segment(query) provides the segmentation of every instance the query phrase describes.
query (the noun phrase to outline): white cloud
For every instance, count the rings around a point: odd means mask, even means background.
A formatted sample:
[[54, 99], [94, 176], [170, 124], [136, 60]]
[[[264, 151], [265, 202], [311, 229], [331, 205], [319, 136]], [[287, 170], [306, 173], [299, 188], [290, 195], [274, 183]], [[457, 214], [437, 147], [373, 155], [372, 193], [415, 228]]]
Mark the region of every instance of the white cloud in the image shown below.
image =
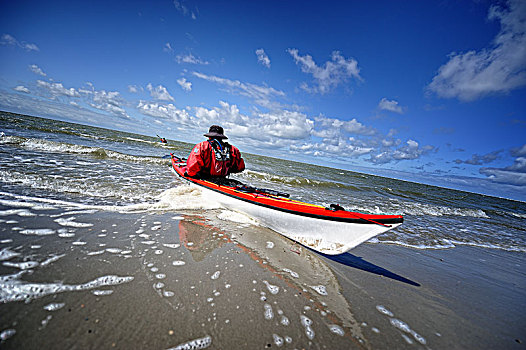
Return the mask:
[[515, 157], [516, 157], [513, 164], [507, 167], [503, 168], [482, 168], [478, 171], [482, 174], [488, 176], [490, 180], [494, 182], [513, 185], [520, 186], [526, 185], [526, 143], [523, 146], [516, 148], [510, 150], [510, 154]]
[[360, 144], [353, 144], [353, 140], [346, 140], [342, 138], [333, 139], [333, 142], [327, 142], [307, 143], [300, 145], [292, 144], [290, 147], [291, 151], [308, 155], [312, 155], [318, 157], [325, 157], [330, 159], [335, 158], [345, 159], [354, 158], [358, 158], [374, 151], [374, 147], [366, 147]]
[[304, 83], [299, 86], [307, 92], [324, 94], [341, 84], [347, 81], [351, 78], [361, 81], [362, 79], [359, 74], [360, 72], [357, 61], [351, 58], [346, 60], [338, 51], [334, 51], [331, 57], [331, 61], [327, 61], [323, 67], [316, 65], [316, 64], [310, 55], [300, 56], [297, 49], [287, 49], [288, 53], [294, 58], [295, 63], [300, 65], [302, 72], [312, 74], [316, 84], [315, 86], [311, 87]]
[[30, 93], [29, 89], [21, 85], [19, 85], [12, 89], [18, 92], [29, 93]]
[[281, 97], [286, 96], [284, 92], [270, 87], [257, 85], [248, 83], [243, 83], [238, 80], [232, 80], [215, 76], [210, 76], [197, 72], [193, 72], [193, 75], [199, 78], [222, 85], [228, 88], [231, 93], [238, 94], [250, 98], [258, 105], [269, 108], [274, 108], [280, 105], [273, 100], [274, 97]]
[[190, 53], [183, 55], [181, 54], [176, 56], [175, 59], [177, 63], [185, 63], [194, 64], [207, 65], [210, 63], [209, 62], [200, 58], [194, 56]]
[[172, 104], [149, 103], [142, 101], [140, 101], [136, 108], [143, 114], [147, 115], [152, 117], [166, 119], [174, 122], [177, 124], [192, 126], [193, 124], [192, 119], [188, 112], [184, 110], [179, 109]]
[[147, 88], [153, 98], [157, 100], [166, 101], [174, 101], [174, 98], [170, 95], [165, 87], [161, 85], [156, 86], [158, 87], [153, 87], [151, 83], [147, 84]]
[[170, 53], [174, 52], [174, 49], [172, 48], [170, 43], [166, 43], [163, 49], [164, 52], [170, 52]]
[[397, 149], [391, 149], [385, 150], [371, 157], [368, 161], [377, 164], [383, 164], [405, 160], [412, 160], [420, 158], [423, 155], [435, 150], [435, 147], [429, 145], [421, 147], [418, 142], [411, 140], [406, 141], [406, 145], [403, 146]]
[[128, 91], [131, 93], [137, 93], [139, 92], [139, 88], [135, 85], [129, 85], [128, 87]]
[[481, 165], [485, 164], [490, 163], [497, 159], [502, 151], [503, 150], [498, 150], [486, 154], [484, 155], [473, 154], [471, 159], [463, 160], [458, 159], [454, 161], [455, 163], [459, 164], [466, 163], [464, 164], [477, 165]]
[[177, 80], [177, 82], [181, 87], [183, 90], [187, 91], [187, 92], [192, 90], [192, 83], [188, 81], [184, 78], [181, 78]]
[[256, 134], [258, 140], [264, 141], [270, 144], [278, 145], [287, 144], [292, 140], [297, 140], [309, 138], [313, 125], [313, 121], [308, 118], [305, 114], [297, 112], [284, 110], [267, 113], [262, 113], [256, 112], [250, 116], [245, 115], [241, 113], [236, 105], [231, 105], [224, 101], [220, 101], [220, 106], [210, 109], [199, 107], [194, 108], [198, 124], [205, 126], [213, 124], [220, 124], [234, 136], [253, 139]]
[[36, 74], [44, 77], [47, 76], [46, 73], [43, 72], [41, 68], [34, 64], [32, 65], [29, 66], [29, 67], [32, 72]]
[[398, 102], [394, 100], [387, 100], [386, 98], [382, 98], [378, 105], [378, 109], [380, 110], [384, 110], [400, 114], [404, 114], [404, 110], [402, 106], [399, 106]]
[[496, 19], [500, 21], [501, 28], [490, 47], [477, 51], [472, 50], [462, 54], [451, 53], [448, 62], [439, 68], [438, 73], [429, 85], [428, 90], [443, 98], [457, 98], [464, 101], [471, 101], [493, 93], [505, 93], [522, 86], [526, 85], [526, 2], [522, 0], [508, 0], [508, 8], [502, 8], [496, 5], [490, 8], [488, 18], [492, 20]]
[[188, 8], [189, 7], [185, 5], [186, 1], [184, 0], [174, 0], [173, 2], [175, 7], [179, 12], [185, 16], [190, 16], [194, 21], [197, 17], [196, 12], [193, 11]]
[[17, 46], [27, 51], [39, 51], [39, 49], [37, 45], [32, 43], [20, 42], [12, 36], [8, 34], [3, 34], [0, 40], [0, 44], [5, 45]]
[[264, 49], [260, 48], [262, 49], [257, 49], [255, 53], [256, 53], [258, 60], [258, 62], [267, 68], [270, 68], [270, 60], [268, 56], [265, 52]]
[[354, 118], [351, 120], [346, 121], [338, 119], [320, 116], [315, 118], [316, 124], [316, 129], [313, 133], [314, 136], [325, 138], [330, 138], [338, 136], [344, 131], [350, 134], [357, 135], [373, 135], [377, 132], [373, 128], [367, 127], [358, 121]]
[[125, 119], [129, 118], [123, 106], [125, 102], [121, 97], [119, 92], [115, 91], [96, 90], [91, 83], [87, 83], [90, 89], [79, 89], [79, 91], [85, 99], [85, 102], [90, 106], [99, 110], [105, 111], [110, 113], [121, 118]]
[[81, 97], [79, 93], [76, 89], [72, 88], [67, 89], [61, 84], [63, 83], [52, 83], [40, 80], [37, 80], [37, 86], [46, 89], [50, 94], [51, 92], [52, 97], [55, 98], [59, 96], [77, 97]]
[[135, 130], [138, 132], [145, 129], [141, 126], [138, 127], [136, 119], [133, 123], [130, 119], [118, 118], [112, 118], [105, 114], [81, 107], [77, 104], [68, 103], [58, 100], [51, 100], [39, 98], [35, 98], [28, 95], [12, 94], [4, 93], [0, 95], [0, 107], [5, 110], [6, 108], [13, 109], [18, 113], [41, 116], [61, 120], [67, 120], [92, 125], [114, 129], [118, 128], [126, 130]]

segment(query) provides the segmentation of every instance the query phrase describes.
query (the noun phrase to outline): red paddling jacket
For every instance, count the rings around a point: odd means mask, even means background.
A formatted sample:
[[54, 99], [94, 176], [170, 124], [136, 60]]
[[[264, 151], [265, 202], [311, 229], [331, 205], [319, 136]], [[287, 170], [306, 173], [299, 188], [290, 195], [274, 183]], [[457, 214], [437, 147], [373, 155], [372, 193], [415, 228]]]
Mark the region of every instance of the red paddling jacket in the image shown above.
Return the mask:
[[224, 177], [232, 173], [242, 172], [245, 168], [245, 164], [240, 152], [236, 147], [225, 142], [221, 142], [215, 139], [212, 139], [202, 142], [196, 145], [191, 152], [187, 160], [187, 174], [192, 177], [198, 176], [201, 177]]

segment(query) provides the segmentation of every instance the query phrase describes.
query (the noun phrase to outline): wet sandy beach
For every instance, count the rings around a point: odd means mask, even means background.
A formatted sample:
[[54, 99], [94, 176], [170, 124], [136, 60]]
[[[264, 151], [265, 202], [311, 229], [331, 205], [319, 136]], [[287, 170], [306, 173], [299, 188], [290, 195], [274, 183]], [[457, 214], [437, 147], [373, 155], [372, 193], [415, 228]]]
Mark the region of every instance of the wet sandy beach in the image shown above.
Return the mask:
[[418, 250], [381, 244], [364, 244], [346, 254], [334, 257], [320, 256], [267, 229], [243, 223], [210, 218], [221, 217], [221, 211], [207, 219], [196, 215], [165, 213], [124, 213], [87, 210], [32, 210], [37, 215], [27, 216], [24, 208], [3, 207], [0, 228], [0, 287], [0, 317], [1, 347], [6, 349], [75, 348], [227, 349], [282, 348], [344, 349], [357, 348], [523, 348], [525, 339], [526, 280], [523, 254], [467, 247], [444, 250]]

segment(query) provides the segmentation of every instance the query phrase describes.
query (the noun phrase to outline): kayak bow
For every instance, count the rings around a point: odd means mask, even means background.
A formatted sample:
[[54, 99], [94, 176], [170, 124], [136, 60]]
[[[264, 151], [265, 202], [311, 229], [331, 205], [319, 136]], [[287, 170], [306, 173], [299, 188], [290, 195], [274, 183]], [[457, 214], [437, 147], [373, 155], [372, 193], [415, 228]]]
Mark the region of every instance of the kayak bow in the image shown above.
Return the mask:
[[275, 191], [255, 188], [241, 184], [235, 180], [217, 181], [212, 181], [185, 176], [186, 164], [183, 159], [171, 155], [172, 161], [172, 170], [178, 175], [190, 183], [197, 186], [201, 189], [204, 196], [219, 203], [228, 209], [244, 213], [256, 219], [265, 226], [297, 242], [321, 253], [333, 255], [344, 253], [375, 236], [401, 225], [404, 219], [401, 215], [387, 214], [369, 214], [348, 211], [337, 205], [332, 205], [328, 208], [287, 198], [286, 194]]

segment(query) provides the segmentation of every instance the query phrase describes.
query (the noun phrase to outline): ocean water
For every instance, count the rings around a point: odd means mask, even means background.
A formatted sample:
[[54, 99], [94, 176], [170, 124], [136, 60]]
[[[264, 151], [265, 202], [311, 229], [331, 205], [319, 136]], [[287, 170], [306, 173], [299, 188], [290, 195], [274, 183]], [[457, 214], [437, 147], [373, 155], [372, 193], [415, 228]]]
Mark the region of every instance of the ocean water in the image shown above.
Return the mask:
[[[186, 157], [193, 145], [171, 140], [168, 145], [160, 144], [156, 138], [123, 132], [46, 119], [0, 112], [0, 187], [0, 226], [9, 226], [3, 218], [12, 215], [27, 216], [38, 215], [40, 210], [60, 207], [87, 213], [91, 210], [123, 213], [160, 212], [189, 213], [193, 215], [212, 216], [245, 224], [248, 231], [257, 224], [252, 218], [242, 217], [236, 213], [227, 212], [200, 197], [199, 190], [188, 186], [170, 171], [170, 160], [162, 157], [171, 153]], [[348, 209], [370, 212], [403, 213], [404, 225], [370, 240], [367, 244], [390, 244], [422, 249], [448, 249], [457, 246], [473, 246], [506, 251], [526, 252], [526, 203], [353, 172], [243, 153], [248, 169], [234, 178], [258, 187], [270, 188], [289, 193], [293, 198], [322, 205], [337, 203]], [[47, 227], [34, 228], [18, 227], [19, 231], [39, 235], [51, 234]], [[72, 220], [62, 223], [67, 227], [83, 224]], [[5, 236], [1, 242], [10, 242]]]

